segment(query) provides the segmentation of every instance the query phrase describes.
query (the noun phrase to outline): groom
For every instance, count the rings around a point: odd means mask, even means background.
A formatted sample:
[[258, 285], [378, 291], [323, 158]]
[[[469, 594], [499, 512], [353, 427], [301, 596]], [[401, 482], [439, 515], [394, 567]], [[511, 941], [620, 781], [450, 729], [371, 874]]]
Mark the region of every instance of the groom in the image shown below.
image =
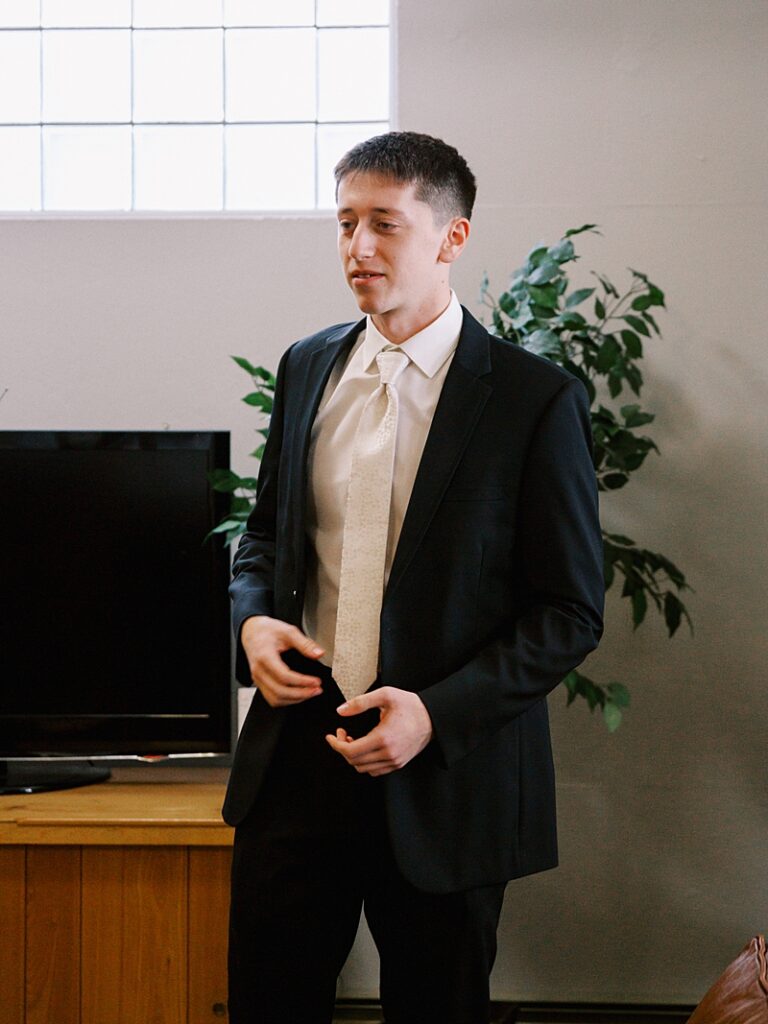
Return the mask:
[[553, 364], [489, 334], [459, 303], [448, 278], [469, 237], [476, 180], [459, 152], [440, 140], [416, 133], [394, 131], [359, 144], [337, 164], [338, 245], [343, 273], [365, 318], [324, 329], [290, 346], [279, 362], [270, 432], [260, 470], [257, 501], [234, 560], [231, 590], [240, 682], [258, 688], [240, 737], [223, 812], [235, 833], [230, 928], [230, 1018], [233, 1024], [320, 1024], [332, 1018], [336, 984], [364, 911], [380, 956], [380, 993], [387, 1024], [479, 1024], [487, 1019], [498, 921], [507, 880], [556, 866], [555, 789], [545, 696], [598, 644], [602, 629], [602, 552], [587, 396], [581, 382]]

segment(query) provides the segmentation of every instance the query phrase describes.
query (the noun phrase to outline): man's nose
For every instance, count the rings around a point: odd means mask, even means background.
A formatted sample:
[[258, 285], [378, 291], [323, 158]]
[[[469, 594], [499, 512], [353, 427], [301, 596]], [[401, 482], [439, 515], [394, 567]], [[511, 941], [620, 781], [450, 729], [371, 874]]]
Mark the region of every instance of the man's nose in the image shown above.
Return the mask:
[[373, 236], [369, 229], [362, 225], [358, 224], [354, 231], [350, 243], [348, 251], [349, 256], [357, 261], [363, 260], [372, 256], [375, 250], [375, 245]]

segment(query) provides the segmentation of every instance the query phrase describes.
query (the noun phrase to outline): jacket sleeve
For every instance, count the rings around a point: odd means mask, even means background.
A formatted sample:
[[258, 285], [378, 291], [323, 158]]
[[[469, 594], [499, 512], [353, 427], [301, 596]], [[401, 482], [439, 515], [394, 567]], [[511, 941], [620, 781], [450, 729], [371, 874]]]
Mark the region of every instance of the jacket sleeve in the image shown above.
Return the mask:
[[596, 647], [602, 633], [604, 594], [603, 559], [596, 478], [593, 465], [591, 425], [586, 391], [580, 382], [572, 378], [558, 390], [543, 412], [532, 435], [523, 470], [517, 516], [516, 564], [522, 568], [531, 598], [523, 611], [462, 667], [449, 676], [419, 692], [432, 720], [438, 755], [444, 767], [450, 766], [544, 697]]
[[286, 367], [290, 348], [282, 356], [278, 366], [269, 430], [258, 474], [256, 502], [249, 516], [233, 560], [233, 577], [229, 590], [232, 601], [232, 622], [236, 645], [236, 677], [243, 685], [251, 685], [250, 671], [240, 640], [241, 625], [249, 617], [255, 615], [272, 615], [274, 607], [274, 581], [278, 480], [284, 425], [284, 400]]

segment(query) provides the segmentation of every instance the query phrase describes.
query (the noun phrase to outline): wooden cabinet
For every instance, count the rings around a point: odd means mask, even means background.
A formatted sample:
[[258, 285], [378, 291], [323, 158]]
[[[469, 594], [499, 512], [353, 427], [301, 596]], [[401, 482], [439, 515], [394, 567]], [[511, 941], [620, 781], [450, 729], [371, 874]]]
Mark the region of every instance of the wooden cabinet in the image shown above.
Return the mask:
[[219, 817], [224, 787], [218, 784], [168, 783], [141, 784], [109, 782], [76, 790], [0, 797], [0, 1024], [219, 1024], [226, 1019], [226, 955], [232, 832]]

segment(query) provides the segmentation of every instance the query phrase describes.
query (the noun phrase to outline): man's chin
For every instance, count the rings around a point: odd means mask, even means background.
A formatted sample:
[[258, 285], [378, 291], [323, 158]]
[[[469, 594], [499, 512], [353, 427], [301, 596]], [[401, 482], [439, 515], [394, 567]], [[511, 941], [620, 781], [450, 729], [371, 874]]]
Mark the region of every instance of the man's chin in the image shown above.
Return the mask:
[[386, 311], [386, 305], [380, 301], [376, 301], [373, 297], [353, 293], [360, 311], [368, 315], [373, 315], [380, 314]]

